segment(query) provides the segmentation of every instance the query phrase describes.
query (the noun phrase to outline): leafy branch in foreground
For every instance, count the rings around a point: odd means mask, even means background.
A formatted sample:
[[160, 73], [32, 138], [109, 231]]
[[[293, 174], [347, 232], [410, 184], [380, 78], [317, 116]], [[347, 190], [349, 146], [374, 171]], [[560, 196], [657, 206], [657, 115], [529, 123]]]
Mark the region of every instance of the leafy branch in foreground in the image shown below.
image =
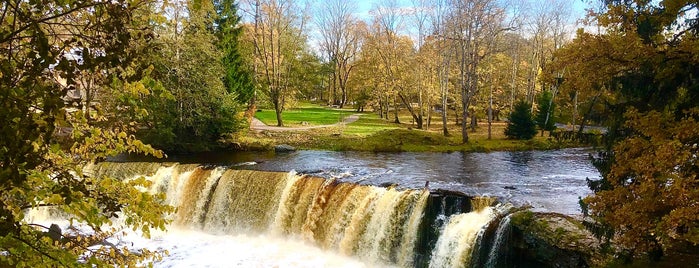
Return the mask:
[[[125, 152], [137, 152], [159, 156], [163, 154], [139, 141], [132, 135], [139, 126], [117, 118], [121, 113], [144, 113], [143, 109], [129, 103], [120, 103], [117, 110], [106, 111], [88, 107], [107, 106], [111, 100], [144, 97], [152, 92], [147, 69], [138, 69], [134, 63], [143, 53], [150, 30], [148, 24], [154, 17], [149, 0], [91, 0], [35, 1], [9, 0], [0, 5], [0, 111], [0, 176], [0, 266], [21, 267], [36, 267], [136, 265], [160, 255], [145, 249], [138, 252], [105, 242], [118, 230], [111, 223], [117, 216], [127, 226], [148, 236], [152, 227], [163, 229], [167, 221], [162, 217], [174, 209], [163, 204], [163, 196], [138, 191], [150, 183], [143, 178], [125, 181], [104, 177], [93, 177], [82, 170], [87, 163], [103, 160], [109, 156]], [[30, 208], [52, 207], [62, 211], [71, 222], [77, 223], [81, 231], [58, 232], [55, 228], [29, 222]], [[100, 100], [86, 103], [88, 108], [67, 106], [71, 96], [84, 89], [81, 84], [87, 74], [94, 74], [100, 78], [89, 80], [104, 94]]]

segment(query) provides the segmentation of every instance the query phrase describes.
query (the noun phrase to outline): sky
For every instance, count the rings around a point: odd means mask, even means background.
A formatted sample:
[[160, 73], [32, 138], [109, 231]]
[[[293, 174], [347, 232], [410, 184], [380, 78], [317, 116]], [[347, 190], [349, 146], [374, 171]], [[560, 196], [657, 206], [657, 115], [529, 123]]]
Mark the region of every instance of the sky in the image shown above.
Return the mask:
[[[362, 17], [369, 18], [369, 12], [373, 6], [377, 6], [380, 0], [357, 0], [359, 10], [358, 14]], [[573, 16], [582, 18], [584, 16], [587, 5], [584, 0], [564, 0], [572, 2], [573, 8]], [[399, 5], [402, 7], [410, 7], [413, 5], [410, 0], [397, 0]]]
[[[569, 18], [568, 32], [572, 35], [574, 35], [577, 28], [584, 27], [578, 22], [585, 17], [587, 5], [586, 0], [511, 0], [521, 4], [525, 2], [539, 4], [544, 1], [552, 1], [567, 3], [571, 4], [571, 12]], [[379, 5], [382, 0], [354, 0], [357, 4], [357, 11], [356, 13], [359, 18], [369, 23], [370, 23], [372, 18], [370, 12], [374, 8]], [[409, 35], [416, 39], [416, 30], [412, 29], [408, 20], [404, 19], [403, 25], [400, 30], [404, 34]], [[395, 0], [400, 8], [409, 10], [414, 6], [413, 1], [415, 0]], [[315, 29], [311, 29], [311, 46], [317, 50], [319, 45], [313, 40], [319, 40], [319, 34]], [[309, 0], [312, 2], [325, 1], [323, 0]]]

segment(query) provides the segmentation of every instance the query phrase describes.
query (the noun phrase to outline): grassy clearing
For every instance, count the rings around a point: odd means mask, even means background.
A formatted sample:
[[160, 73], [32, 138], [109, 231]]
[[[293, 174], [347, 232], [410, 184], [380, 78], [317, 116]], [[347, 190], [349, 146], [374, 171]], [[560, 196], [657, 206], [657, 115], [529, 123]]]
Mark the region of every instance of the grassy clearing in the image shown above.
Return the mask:
[[[492, 139], [487, 139], [487, 123], [481, 123], [475, 131], [469, 131], [470, 142], [462, 145], [460, 127], [455, 124], [453, 118], [449, 121], [448, 128], [451, 135], [447, 137], [443, 136], [441, 124], [434, 124], [425, 130], [414, 129], [414, 125], [410, 123], [412, 118], [407, 114], [401, 114], [399, 118], [403, 124], [396, 124], [391, 120], [380, 119], [376, 113], [363, 113], [358, 121], [349, 124], [309, 130], [277, 132], [269, 131], [244, 133], [233, 138], [240, 147], [249, 150], [271, 150], [275, 144], [288, 144], [301, 149], [309, 149], [343, 151], [365, 151], [388, 152], [409, 151], [422, 152], [426, 151], [441, 152], [461, 151], [472, 152], [538, 150], [552, 149], [573, 146], [575, 144], [560, 144], [547, 137], [538, 136], [531, 140], [525, 141], [506, 139], [504, 135], [505, 123], [500, 122], [492, 124]], [[338, 122], [342, 116], [355, 115], [355, 111], [331, 109], [315, 106], [308, 105], [284, 113], [285, 122], [307, 122], [311, 125], [333, 124]], [[270, 119], [273, 126], [276, 121], [273, 111], [257, 113], [256, 117], [264, 122]], [[433, 118], [435, 123], [440, 118]]]
[[[332, 109], [315, 105], [305, 104], [298, 108], [284, 111], [282, 115], [285, 126], [301, 126], [303, 121], [310, 125], [323, 125], [334, 124], [342, 121], [347, 116], [354, 114], [353, 110], [343, 109]], [[276, 115], [274, 109], [263, 109], [255, 114], [255, 117], [264, 123], [273, 126], [277, 124]]]

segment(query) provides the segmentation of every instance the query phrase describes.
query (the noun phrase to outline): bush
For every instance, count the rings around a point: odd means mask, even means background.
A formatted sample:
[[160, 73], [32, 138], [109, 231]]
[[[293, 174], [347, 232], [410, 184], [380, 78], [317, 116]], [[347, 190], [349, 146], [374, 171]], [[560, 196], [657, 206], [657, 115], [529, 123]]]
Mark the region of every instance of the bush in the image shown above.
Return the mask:
[[530, 139], [534, 137], [537, 133], [535, 121], [533, 120], [531, 112], [531, 105], [527, 102], [522, 100], [517, 102], [512, 112], [508, 118], [508, 124], [505, 130], [505, 134], [508, 138], [515, 139]]

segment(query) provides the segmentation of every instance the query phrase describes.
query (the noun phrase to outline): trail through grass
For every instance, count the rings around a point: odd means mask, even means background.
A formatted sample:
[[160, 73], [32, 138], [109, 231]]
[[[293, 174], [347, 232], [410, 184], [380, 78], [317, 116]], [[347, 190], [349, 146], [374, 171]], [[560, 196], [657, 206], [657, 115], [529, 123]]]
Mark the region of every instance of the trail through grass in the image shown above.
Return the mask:
[[[281, 132], [267, 131], [245, 133], [233, 138], [235, 143], [248, 150], [269, 150], [276, 144], [289, 144], [301, 149], [311, 149], [345, 151], [433, 151], [438, 152], [461, 151], [512, 151], [542, 149], [550, 149], [577, 146], [577, 144], [562, 144], [554, 141], [550, 138], [538, 136], [531, 140], [524, 141], [506, 139], [504, 135], [505, 122], [497, 122], [492, 125], [492, 139], [487, 138], [487, 123], [481, 122], [475, 131], [469, 131], [470, 142], [462, 145], [460, 127], [456, 125], [453, 118], [449, 121], [448, 129], [451, 136], [445, 137], [442, 133], [442, 124], [435, 124], [424, 130], [416, 130], [409, 113], [402, 113], [399, 118], [403, 124], [395, 124], [393, 119], [382, 119], [375, 113], [361, 113], [360, 119], [352, 123], [309, 130], [285, 131]], [[307, 122], [308, 126], [336, 124], [346, 117], [358, 113], [348, 109], [333, 109], [310, 104], [302, 104], [299, 108], [285, 111], [283, 115], [285, 126], [302, 126], [301, 122]], [[276, 125], [276, 118], [273, 110], [263, 110], [255, 115], [267, 125]], [[437, 114], [432, 122], [442, 123]]]

